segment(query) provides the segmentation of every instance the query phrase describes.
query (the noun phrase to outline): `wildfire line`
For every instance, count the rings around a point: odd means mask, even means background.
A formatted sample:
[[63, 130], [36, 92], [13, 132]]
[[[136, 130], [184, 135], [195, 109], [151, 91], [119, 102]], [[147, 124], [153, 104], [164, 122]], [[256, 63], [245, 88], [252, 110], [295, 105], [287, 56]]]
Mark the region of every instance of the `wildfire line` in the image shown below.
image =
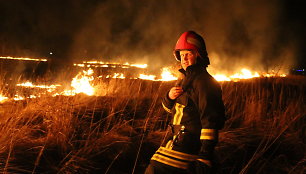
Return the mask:
[[0, 57], [0, 59], [4, 59], [15, 60], [19, 60], [34, 61], [47, 61], [47, 59], [41, 59], [27, 58], [20, 57], [16, 58], [8, 56], [9, 57]]

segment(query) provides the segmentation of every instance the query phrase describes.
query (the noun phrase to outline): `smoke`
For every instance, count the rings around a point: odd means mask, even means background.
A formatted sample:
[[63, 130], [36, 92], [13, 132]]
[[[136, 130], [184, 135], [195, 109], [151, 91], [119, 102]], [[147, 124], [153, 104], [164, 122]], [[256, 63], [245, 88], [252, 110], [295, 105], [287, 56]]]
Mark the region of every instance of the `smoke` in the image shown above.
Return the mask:
[[202, 35], [205, 40], [211, 63], [210, 68], [219, 72], [233, 72], [240, 68], [248, 68], [258, 71], [268, 71], [287, 68], [296, 62], [298, 43], [295, 34], [288, 34], [289, 27], [283, 27], [283, 23], [288, 23], [289, 18], [284, 14], [286, 5], [285, 1], [273, 0], [269, 1], [261, 0], [253, 0], [249, 1], [239, 0], [224, 1], [216, 0], [193, 0], [189, 1], [179, 0], [148, 0], [144, 1], [138, 0], [94, 0], [90, 1], [84, 0], [75, 1], [71, 0], [55, 0], [33, 1], [14, 1], [1, 5], [1, 16], [4, 22], [0, 24], [2, 29], [0, 39], [3, 44], [2, 53], [8, 48], [17, 47], [22, 50], [30, 50], [44, 56], [51, 51], [55, 53], [50, 57], [60, 63], [97, 59], [103, 61], [115, 62], [148, 63], [150, 69], [159, 69], [164, 66], [171, 65], [175, 62], [172, 52], [175, 44], [181, 33], [188, 30], [193, 30]]
[[287, 71], [290, 66], [294, 63], [295, 54], [294, 45], [286, 40], [285, 32], [281, 30], [280, 18], [282, 17], [282, 4], [278, 1], [251, 1], [236, 0], [228, 2], [228, 1], [222, 3], [214, 1], [210, 4], [209, 11], [203, 22], [208, 21], [204, 24], [207, 28], [205, 32], [208, 48], [211, 54], [210, 55], [212, 67], [218, 71], [232, 72], [242, 68], [248, 68], [254, 70], [268, 72], [266, 71], [278, 70]]
[[288, 41], [281, 29], [280, 22], [282, 5], [278, 0], [266, 1], [262, 0], [258, 1], [245, 1], [241, 0], [223, 1], [215, 1], [211, 0], [201, 1], [180, 1], [176, 0], [162, 1], [151, 0], [145, 1], [134, 1], [120, 0], [118, 1], [107, 1], [100, 3], [93, 9], [91, 14], [87, 15], [87, 20], [77, 34], [71, 52], [72, 57], [77, 57], [83, 59], [97, 58], [102, 60], [115, 61], [127, 61], [143, 63], [147, 63], [152, 67], [159, 67], [172, 64], [175, 61], [172, 55], [173, 48], [177, 40], [181, 33], [187, 30], [194, 30], [200, 34], [205, 38], [211, 62], [211, 67], [217, 71], [236, 71], [237, 69], [246, 67], [258, 71], [270, 71], [276, 69], [290, 67], [293, 62], [295, 55], [294, 45]]

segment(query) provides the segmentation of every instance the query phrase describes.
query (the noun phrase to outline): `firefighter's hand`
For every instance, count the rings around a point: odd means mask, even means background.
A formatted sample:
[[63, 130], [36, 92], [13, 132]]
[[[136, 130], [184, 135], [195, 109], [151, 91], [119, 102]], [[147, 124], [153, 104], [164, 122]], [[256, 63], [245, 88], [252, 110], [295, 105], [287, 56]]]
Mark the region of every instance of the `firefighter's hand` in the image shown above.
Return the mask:
[[174, 100], [180, 96], [183, 92], [183, 91], [182, 87], [172, 87], [169, 92], [168, 95], [170, 99]]

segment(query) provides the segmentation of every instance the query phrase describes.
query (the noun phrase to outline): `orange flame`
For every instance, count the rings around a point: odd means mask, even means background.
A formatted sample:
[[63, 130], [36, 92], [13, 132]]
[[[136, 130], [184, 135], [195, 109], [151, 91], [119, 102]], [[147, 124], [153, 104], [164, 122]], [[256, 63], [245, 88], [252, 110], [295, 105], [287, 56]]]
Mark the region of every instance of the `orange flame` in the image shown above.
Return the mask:
[[34, 61], [47, 61], [47, 59], [42, 58], [42, 59], [28, 58], [21, 57], [17, 58], [12, 57], [8, 56], [9, 57], [0, 57], [0, 59], [4, 59], [15, 60], [19, 60]]
[[225, 75], [221, 74], [217, 74], [212, 76], [218, 81], [231, 81], [231, 79]]
[[168, 67], [164, 67], [162, 70], [161, 76], [162, 78], [158, 80], [163, 81], [171, 81], [179, 79], [173, 75]]
[[62, 85], [35, 85], [31, 82], [28, 81], [23, 83], [17, 84], [15, 85], [18, 86], [29, 88], [37, 88], [48, 89], [48, 92], [52, 92], [53, 91], [58, 87]]
[[253, 73], [249, 70], [245, 68], [243, 68], [240, 73], [237, 73], [229, 77], [232, 79], [248, 79], [256, 77], [260, 77], [258, 73], [256, 72]]
[[167, 67], [163, 67], [165, 68], [162, 68], [161, 79], [156, 79], [156, 75], [149, 75], [143, 74], [139, 74], [139, 77], [137, 78], [146, 80], [159, 81], [168, 81], [177, 80], [177, 77], [173, 76], [173, 75], [170, 70], [171, 69]]
[[26, 98], [18, 95], [15, 95], [15, 97], [13, 99], [17, 101], [20, 100], [24, 100]]
[[156, 77], [155, 75], [149, 75], [143, 74], [139, 74], [139, 77], [137, 78], [145, 80], [150, 80], [154, 81]]
[[[23, 83], [17, 84], [15, 85], [18, 86], [28, 88], [36, 88], [47, 89], [43, 91], [52, 93], [52, 96], [62, 95], [71, 96], [75, 95], [79, 93], [83, 93], [90, 96], [95, 95], [95, 88], [92, 84], [94, 78], [93, 73], [94, 73], [93, 69], [89, 69], [78, 73], [71, 81], [71, 85], [72, 89], [61, 92], [57, 91], [56, 95], [54, 92], [60, 85], [38, 85], [28, 81]], [[245, 68], [239, 71], [239, 72], [232, 75], [224, 74], [211, 74], [217, 81], [238, 81], [242, 79], [246, 79], [260, 77], [286, 77], [286, 74], [279, 74], [272, 71], [271, 73], [263, 73], [259, 74], [258, 72], [252, 71]], [[177, 80], [177, 77], [171, 72], [171, 68], [167, 67], [163, 67], [160, 76], [154, 75], [149, 75], [144, 73], [136, 74], [131, 78], [135, 79], [139, 79], [155, 81], [168, 81]], [[85, 64], [74, 64], [75, 66], [86, 67], [99, 67], [122, 68], [130, 68], [134, 67], [139, 68], [147, 68], [147, 64], [132, 64], [126, 63], [122, 64], [118, 63], [113, 63], [94, 61], [82, 62]], [[9, 98], [5, 96], [0, 93], [0, 103], [6, 102], [8, 100], [22, 100], [30, 98], [35, 98], [40, 97], [43, 92], [36, 95], [32, 95], [24, 97], [16, 94], [13, 98]], [[124, 73], [115, 73], [111, 75], [103, 75], [104, 77], [109, 78], [115, 78], [124, 79], [126, 78]], [[20, 58], [4, 57], [0, 57], [0, 58], [11, 59], [24, 60], [47, 61], [46, 59], [40, 59]], [[102, 76], [96, 77], [101, 79]], [[156, 77], [162, 77], [159, 79]]]
[[9, 98], [7, 97], [6, 97], [1, 94], [0, 95], [0, 103], [6, 102], [5, 101]]
[[242, 68], [240, 72], [236, 73], [233, 75], [228, 76], [223, 74], [217, 74], [212, 76], [218, 81], [237, 81], [241, 79], [248, 79], [256, 77], [260, 77], [259, 73], [257, 72], [252, 73], [251, 71], [245, 68]]
[[238, 73], [236, 73], [233, 75], [228, 76], [224, 74], [217, 74], [212, 76], [218, 81], [238, 81], [242, 79], [247, 79], [261, 77], [286, 77], [286, 74], [278, 74], [273, 72], [271, 73], [264, 73], [260, 75], [258, 72], [252, 72], [249, 70], [245, 68], [244, 68]]
[[74, 95], [79, 93], [83, 93], [89, 95], [89, 96], [94, 95], [95, 89], [94, 91], [94, 87], [91, 85], [91, 81], [95, 80], [94, 79], [93, 74], [93, 70], [91, 69], [86, 70], [88, 71], [83, 70], [83, 72], [81, 72], [74, 77], [71, 83], [71, 87], [75, 88], [72, 90], [66, 90], [61, 94], [66, 95]]
[[105, 67], [105, 68], [109, 67], [114, 68], [118, 67], [125, 68], [129, 68], [134, 67], [143, 69], [147, 68], [148, 65], [146, 64], [131, 64], [127, 62], [122, 64], [117, 62], [111, 62], [95, 61], [83, 61], [83, 63], [78, 64], [74, 64], [74, 66], [85, 67]]

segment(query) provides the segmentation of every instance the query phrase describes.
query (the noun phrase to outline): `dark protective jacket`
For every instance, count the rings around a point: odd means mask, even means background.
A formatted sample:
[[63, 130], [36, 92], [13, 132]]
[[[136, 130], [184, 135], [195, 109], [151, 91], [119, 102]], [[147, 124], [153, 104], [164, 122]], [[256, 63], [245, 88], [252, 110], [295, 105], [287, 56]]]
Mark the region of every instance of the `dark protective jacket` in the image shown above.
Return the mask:
[[215, 146], [218, 140], [218, 130], [223, 128], [225, 120], [225, 111], [222, 99], [222, 92], [219, 83], [208, 73], [204, 67], [197, 64], [187, 67], [186, 71], [182, 69], [180, 71], [184, 76], [183, 80], [178, 81], [177, 85], [183, 87], [183, 94], [175, 100], [171, 100], [167, 94], [162, 101], [162, 105], [166, 111], [172, 114], [171, 131], [170, 136], [163, 142], [161, 146], [152, 157], [151, 161], [165, 164], [175, 168], [187, 169], [191, 162], [196, 161], [202, 162], [209, 166], [211, 163], [212, 154]]

